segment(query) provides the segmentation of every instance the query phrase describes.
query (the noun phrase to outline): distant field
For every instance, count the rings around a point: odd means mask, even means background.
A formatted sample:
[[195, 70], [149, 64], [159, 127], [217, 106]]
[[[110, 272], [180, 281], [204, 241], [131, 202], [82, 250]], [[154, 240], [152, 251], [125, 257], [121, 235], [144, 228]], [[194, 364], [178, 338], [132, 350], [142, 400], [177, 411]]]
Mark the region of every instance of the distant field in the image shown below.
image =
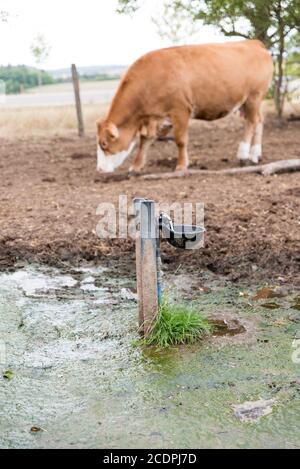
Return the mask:
[[[72, 83], [64, 83], [60, 84], [48, 85], [31, 89], [22, 94], [5, 96], [4, 102], [0, 104], [0, 110], [11, 108], [25, 108], [29, 107], [34, 108], [41, 107], [68, 106], [74, 104], [74, 95]], [[90, 105], [95, 104], [102, 105], [110, 102], [118, 86], [119, 80], [107, 80], [109, 81], [87, 82], [81, 82], [81, 100], [84, 105]]]
[[[26, 90], [26, 94], [33, 94], [56, 93], [60, 93], [73, 92], [73, 87], [72, 83], [62, 83], [58, 84], [48, 85], [33, 88]], [[82, 91], [99, 90], [111, 90], [116, 88], [120, 80], [109, 80], [105, 81], [83, 81], [79, 84]]]
[[[39, 106], [34, 107], [30, 106], [8, 107], [0, 109], [0, 138], [15, 139], [39, 136], [50, 136], [57, 135], [62, 136], [71, 135], [75, 136], [77, 133], [77, 124], [76, 113], [74, 103], [67, 105]], [[108, 108], [110, 100], [103, 102], [99, 100], [95, 103], [83, 102], [83, 113], [86, 131], [91, 132], [95, 132], [95, 123], [97, 119], [105, 114]], [[292, 114], [296, 115], [300, 115], [300, 101], [294, 101], [292, 102], [287, 102], [285, 108], [285, 114], [288, 116]], [[273, 115], [274, 111], [274, 104], [272, 100], [264, 102], [264, 113], [268, 119], [269, 114]], [[42, 95], [59, 98], [60, 94], [58, 93], [48, 94]]]

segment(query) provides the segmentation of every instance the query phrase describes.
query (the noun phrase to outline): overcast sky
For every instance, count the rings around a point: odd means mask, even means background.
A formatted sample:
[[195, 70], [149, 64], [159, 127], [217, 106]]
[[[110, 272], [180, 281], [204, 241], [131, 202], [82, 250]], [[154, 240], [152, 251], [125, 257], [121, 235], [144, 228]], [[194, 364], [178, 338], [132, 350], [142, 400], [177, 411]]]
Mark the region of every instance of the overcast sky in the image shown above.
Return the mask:
[[[123, 15], [119, 15], [115, 12], [116, 0], [0, 0], [0, 10], [7, 10], [12, 14], [8, 23], [0, 23], [0, 63], [4, 65], [10, 64], [14, 65], [19, 64], [35, 65], [30, 52], [30, 45], [36, 33], [43, 33], [52, 47], [51, 55], [44, 67], [48, 69], [66, 67], [73, 62], [80, 66], [87, 65], [114, 64], [129, 64], [145, 52], [164, 46], [169, 45], [161, 40], [151, 20], [151, 16], [155, 11], [161, 0], [145, 0], [145, 7], [132, 18]], [[197, 37], [197, 42], [208, 42], [220, 39], [212, 28], [201, 28]]]

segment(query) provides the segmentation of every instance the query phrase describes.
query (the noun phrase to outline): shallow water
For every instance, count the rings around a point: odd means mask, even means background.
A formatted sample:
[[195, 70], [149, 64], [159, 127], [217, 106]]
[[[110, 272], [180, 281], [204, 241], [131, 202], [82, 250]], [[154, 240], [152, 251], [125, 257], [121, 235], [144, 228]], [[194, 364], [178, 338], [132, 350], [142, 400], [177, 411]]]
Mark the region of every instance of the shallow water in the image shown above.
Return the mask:
[[[0, 447], [5, 448], [107, 448], [129, 447], [172, 448], [213, 447], [222, 448], [271, 447], [300, 447], [300, 365], [292, 361], [293, 341], [300, 330], [300, 318], [297, 310], [291, 308], [298, 293], [291, 289], [285, 297], [276, 300], [280, 307], [274, 311], [261, 307], [265, 300], [252, 302], [254, 292], [231, 284], [220, 278], [204, 273], [201, 280], [209, 289], [198, 288], [199, 279], [179, 275], [166, 275], [164, 282], [172, 287], [169, 294], [187, 298], [216, 321], [231, 321], [241, 333], [214, 336], [194, 346], [180, 347], [163, 351], [151, 348], [144, 349], [134, 346], [137, 336], [137, 306], [133, 295], [120, 295], [124, 290], [134, 288], [134, 279], [116, 278], [107, 270], [89, 266], [64, 272], [40, 266], [28, 266], [13, 273], [0, 274]], [[241, 421], [235, 414], [232, 406], [262, 399], [275, 401], [271, 413], [250, 423]], [[2, 377], [8, 370], [10, 379]]]

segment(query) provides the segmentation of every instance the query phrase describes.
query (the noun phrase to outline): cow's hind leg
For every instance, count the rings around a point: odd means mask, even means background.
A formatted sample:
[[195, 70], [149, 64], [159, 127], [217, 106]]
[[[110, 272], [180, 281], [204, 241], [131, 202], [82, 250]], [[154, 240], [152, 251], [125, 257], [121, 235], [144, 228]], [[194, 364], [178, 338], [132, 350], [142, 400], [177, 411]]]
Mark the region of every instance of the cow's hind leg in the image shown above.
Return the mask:
[[189, 123], [190, 115], [188, 111], [182, 110], [172, 116], [172, 125], [173, 123], [175, 141], [177, 145], [179, 153], [178, 154], [178, 159], [176, 169], [176, 171], [185, 171], [188, 169], [189, 163], [188, 153], [187, 149], [188, 145], [188, 127]]
[[[245, 164], [249, 160], [255, 162], [250, 154], [251, 146], [254, 134], [259, 127], [261, 116], [260, 112], [261, 100], [256, 94], [254, 97], [249, 97], [245, 103], [243, 107], [245, 115], [245, 121], [246, 121], [244, 134], [243, 141], [240, 143], [237, 156], [241, 164]], [[259, 131], [257, 134], [257, 141], [259, 141]], [[256, 157], [256, 158], [258, 162], [258, 157]]]
[[262, 157], [262, 145], [263, 131], [264, 123], [262, 111], [260, 110], [259, 116], [259, 120], [257, 124], [254, 132], [254, 136], [252, 144], [250, 151], [250, 157], [251, 161], [255, 164], [258, 164]]

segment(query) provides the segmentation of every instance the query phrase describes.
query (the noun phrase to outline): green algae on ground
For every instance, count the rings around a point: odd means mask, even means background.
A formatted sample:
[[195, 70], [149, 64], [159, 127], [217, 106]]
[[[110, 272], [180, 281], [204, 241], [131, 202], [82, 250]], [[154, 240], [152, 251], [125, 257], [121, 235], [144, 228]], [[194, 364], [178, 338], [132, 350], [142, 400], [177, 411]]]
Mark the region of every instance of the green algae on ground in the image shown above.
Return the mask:
[[291, 308], [296, 310], [300, 311], [300, 296], [298, 296], [300, 295], [296, 296], [292, 305]]
[[13, 377], [13, 372], [10, 370], [6, 370], [3, 374], [3, 378], [7, 380], [11, 380]]
[[[27, 266], [22, 274], [2, 274], [0, 278], [0, 339], [6, 346], [6, 359], [0, 371], [14, 370], [14, 380], [0, 380], [0, 448], [183, 448], [300, 448], [300, 365], [292, 360], [294, 339], [300, 331], [298, 323], [291, 319], [291, 304], [295, 297], [295, 291], [280, 301], [280, 308], [275, 310], [264, 309], [258, 304], [250, 305], [249, 296], [240, 296], [241, 287], [205, 272], [202, 277], [212, 291], [202, 294], [198, 289], [191, 298], [191, 303], [208, 317], [229, 317], [242, 323], [247, 331], [233, 336], [212, 336], [196, 344], [159, 349], [150, 347], [132, 347], [132, 341], [138, 338], [137, 307], [132, 301], [120, 301], [119, 292], [128, 286], [127, 278], [110, 278], [109, 271], [90, 269], [66, 273], [77, 279], [61, 289], [59, 282], [51, 282], [40, 290], [38, 279], [43, 278], [61, 277], [61, 272], [38, 266]], [[272, 413], [250, 423], [241, 421], [234, 413], [232, 406], [262, 400], [277, 400]], [[81, 289], [87, 280], [98, 287], [97, 291]], [[28, 283], [32, 278], [38, 288], [28, 294]], [[177, 275], [177, 294], [181, 298], [180, 279]], [[29, 430], [34, 427], [44, 430], [33, 435]], [[166, 283], [172, 284], [172, 276], [166, 273]]]

